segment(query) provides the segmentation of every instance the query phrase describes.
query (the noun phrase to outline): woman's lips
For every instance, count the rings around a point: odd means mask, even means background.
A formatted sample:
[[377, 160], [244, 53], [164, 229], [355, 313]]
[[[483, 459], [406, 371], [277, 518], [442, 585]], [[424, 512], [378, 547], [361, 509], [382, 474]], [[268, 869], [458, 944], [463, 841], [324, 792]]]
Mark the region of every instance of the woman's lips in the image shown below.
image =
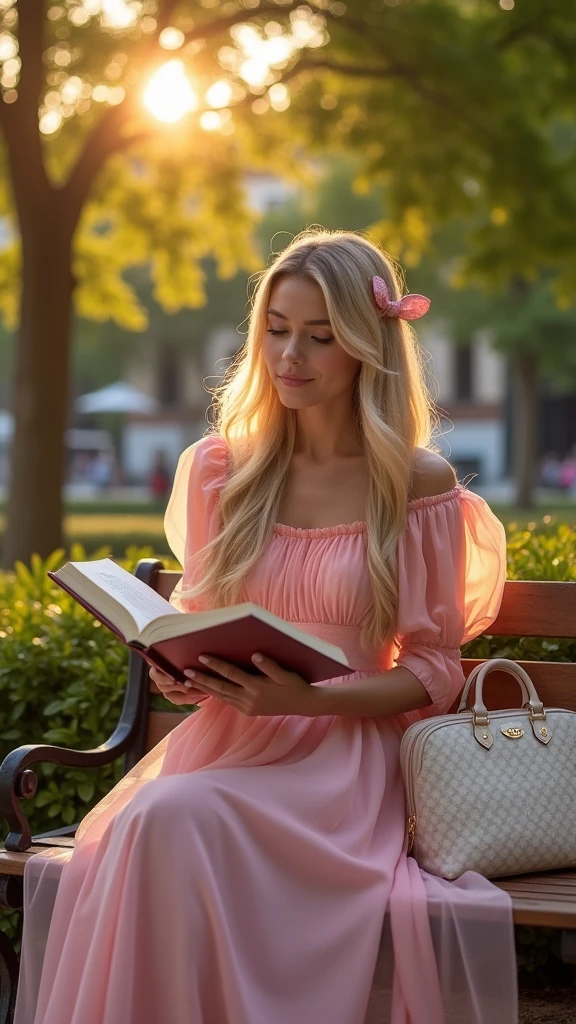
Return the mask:
[[286, 385], [290, 387], [298, 387], [310, 382], [310, 380], [300, 379], [293, 379], [285, 377], [279, 375], [279, 379]]

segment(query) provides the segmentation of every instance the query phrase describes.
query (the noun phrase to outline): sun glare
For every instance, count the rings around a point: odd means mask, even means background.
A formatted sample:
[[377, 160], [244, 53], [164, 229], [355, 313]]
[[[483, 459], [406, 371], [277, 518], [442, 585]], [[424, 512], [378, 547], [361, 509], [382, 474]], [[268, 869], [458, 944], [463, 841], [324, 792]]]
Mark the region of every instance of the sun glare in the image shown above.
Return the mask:
[[101, 12], [102, 22], [105, 26], [113, 28], [127, 28], [133, 26], [138, 19], [141, 8], [141, 4], [136, 2], [130, 2], [130, 0], [101, 0]]
[[198, 106], [198, 99], [186, 75], [182, 60], [175, 59], [168, 62], [158, 69], [151, 78], [144, 93], [144, 103], [148, 110], [159, 120], [168, 123], [174, 123]]

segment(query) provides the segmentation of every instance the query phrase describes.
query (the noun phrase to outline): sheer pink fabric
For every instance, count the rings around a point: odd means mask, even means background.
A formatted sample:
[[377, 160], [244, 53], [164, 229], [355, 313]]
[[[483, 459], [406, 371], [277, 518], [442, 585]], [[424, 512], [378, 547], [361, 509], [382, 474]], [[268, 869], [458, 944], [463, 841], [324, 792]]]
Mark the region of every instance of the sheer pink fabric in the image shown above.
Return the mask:
[[[504, 531], [483, 500], [459, 486], [443, 495], [410, 503], [406, 528], [398, 546], [400, 601], [397, 641], [371, 661], [360, 649], [359, 630], [371, 600], [366, 564], [364, 522], [308, 531], [277, 524], [270, 544], [246, 580], [244, 596], [309, 631], [342, 646], [356, 671], [327, 684], [336, 685], [403, 664], [421, 680], [435, 703], [423, 713], [384, 718], [280, 716], [249, 719], [212, 697], [142, 760], [83, 820], [74, 852], [40, 854], [28, 862], [25, 875], [25, 926], [16, 1024], [317, 1024], [510, 1024], [517, 1020], [515, 957], [509, 898], [487, 880], [469, 872], [452, 884], [422, 872], [406, 853], [404, 796], [398, 758], [401, 736], [409, 720], [447, 710], [463, 684], [458, 645], [487, 627], [498, 612], [504, 578]], [[184, 568], [184, 583], [195, 578], [196, 553], [218, 529], [217, 498], [226, 476], [227, 451], [221, 438], [207, 436], [182, 455], [166, 517], [166, 536]], [[191, 606], [176, 593], [181, 608]]]

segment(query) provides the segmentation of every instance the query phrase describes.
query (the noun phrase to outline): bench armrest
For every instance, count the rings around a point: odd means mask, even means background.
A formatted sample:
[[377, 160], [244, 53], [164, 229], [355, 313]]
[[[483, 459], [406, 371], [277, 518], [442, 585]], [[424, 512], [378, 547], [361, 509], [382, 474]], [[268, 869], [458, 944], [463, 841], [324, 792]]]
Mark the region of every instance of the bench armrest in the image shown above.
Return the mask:
[[9, 753], [0, 766], [0, 814], [6, 821], [10, 830], [5, 842], [5, 848], [10, 851], [22, 852], [31, 845], [31, 835], [29, 825], [20, 805], [20, 798], [31, 798], [36, 792], [37, 778], [33, 771], [27, 770], [29, 765], [40, 762], [51, 762], [68, 767], [98, 767], [114, 761], [128, 749], [133, 738], [135, 722], [127, 720], [123, 715], [111, 737], [104, 743], [90, 750], [80, 751], [54, 745], [40, 744], [29, 744], [20, 746]]

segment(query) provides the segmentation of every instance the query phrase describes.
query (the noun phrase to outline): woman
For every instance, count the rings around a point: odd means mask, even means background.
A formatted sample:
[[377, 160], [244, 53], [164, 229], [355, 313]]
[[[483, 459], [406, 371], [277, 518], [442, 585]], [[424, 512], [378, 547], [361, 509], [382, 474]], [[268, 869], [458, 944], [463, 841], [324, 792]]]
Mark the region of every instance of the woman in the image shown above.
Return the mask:
[[[173, 599], [185, 611], [252, 600], [304, 629], [343, 647], [354, 672], [313, 686], [265, 657], [248, 674], [206, 652], [220, 679], [198, 673], [184, 686], [155, 671], [153, 677], [168, 699], [177, 704], [201, 703], [202, 707], [147, 755], [82, 822], [75, 852], [30, 859], [24, 965], [30, 996], [15, 1024], [386, 1024], [516, 1021], [515, 959], [509, 897], [474, 873], [451, 884], [422, 872], [408, 855], [398, 749], [405, 726], [421, 717], [449, 711], [464, 683], [458, 646], [486, 629], [498, 613], [505, 575], [505, 531], [483, 500], [457, 483], [451, 466], [432, 449], [430, 406], [415, 341], [406, 321], [423, 315], [430, 302], [422, 296], [401, 296], [393, 265], [379, 249], [357, 234], [312, 232], [297, 238], [262, 277], [256, 294], [247, 342], [220, 389], [216, 429], [182, 454], [166, 516], [166, 533], [184, 573]], [[31, 948], [50, 924], [37, 1007], [38, 952]], [[49, 906], [64, 863], [51, 924]]]

